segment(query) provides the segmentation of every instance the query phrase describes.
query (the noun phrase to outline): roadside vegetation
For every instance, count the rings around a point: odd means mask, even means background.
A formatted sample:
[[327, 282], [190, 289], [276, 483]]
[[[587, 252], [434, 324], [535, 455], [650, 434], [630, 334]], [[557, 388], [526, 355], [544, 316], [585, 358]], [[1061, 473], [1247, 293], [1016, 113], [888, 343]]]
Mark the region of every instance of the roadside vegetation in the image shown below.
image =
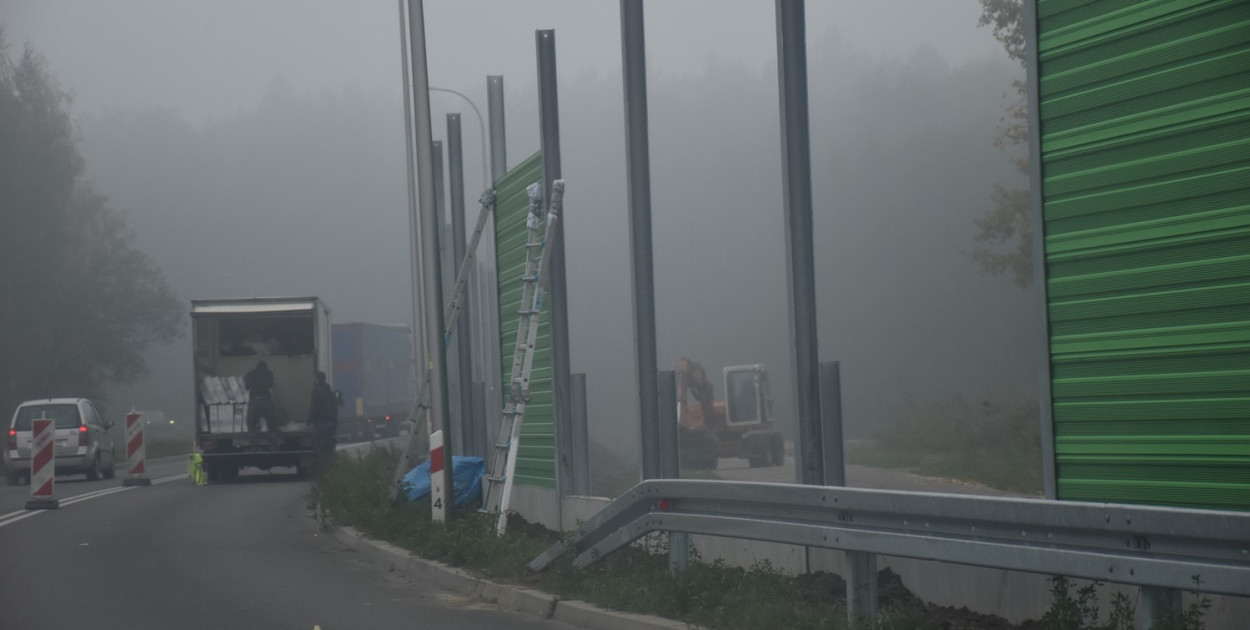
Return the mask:
[[849, 463], [875, 467], [904, 468], [923, 475], [973, 481], [992, 487], [1015, 492], [1040, 495], [1042, 491], [1041, 443], [1036, 401], [1028, 400], [1006, 404], [982, 403], [974, 405], [961, 397], [916, 408], [893, 424], [879, 429], [872, 440], [848, 446], [847, 459]]
[[[432, 523], [428, 503], [389, 505], [386, 492], [399, 453], [393, 449], [376, 449], [361, 457], [339, 456], [313, 486], [311, 499], [322, 519], [335, 525], [353, 527], [373, 538], [387, 541], [422, 557], [466, 569], [482, 577], [539, 589], [566, 599], [583, 600], [610, 609], [661, 616], [684, 621], [696, 627], [726, 630], [848, 628], [879, 630], [945, 628], [1045, 630], [1125, 630], [1131, 627], [1134, 603], [1121, 593], [1111, 600], [1110, 618], [1099, 617], [1096, 590], [1091, 586], [1076, 588], [1070, 580], [1055, 578], [1052, 608], [1040, 619], [1016, 626], [999, 617], [924, 603], [907, 590], [897, 576], [887, 569], [881, 572], [878, 585], [883, 613], [877, 621], [849, 626], [845, 619], [845, 584], [836, 574], [820, 573], [791, 577], [765, 562], [746, 569], [728, 566], [719, 560], [695, 559], [685, 571], [673, 576], [667, 571], [666, 540], [662, 535], [616, 553], [584, 569], [575, 569], [567, 556], [543, 573], [531, 573], [524, 565], [560, 539], [560, 535], [513, 517], [507, 534], [497, 537], [493, 531], [494, 519], [465, 508], [448, 524]], [[1210, 601], [1198, 595], [1191, 605], [1161, 628], [1168, 630], [1204, 630], [1202, 619]]]

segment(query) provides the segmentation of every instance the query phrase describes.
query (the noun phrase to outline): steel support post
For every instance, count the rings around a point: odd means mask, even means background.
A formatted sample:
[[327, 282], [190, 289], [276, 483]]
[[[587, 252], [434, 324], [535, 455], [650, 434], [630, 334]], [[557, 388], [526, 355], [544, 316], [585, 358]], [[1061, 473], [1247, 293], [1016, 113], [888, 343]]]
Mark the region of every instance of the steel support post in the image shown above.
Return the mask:
[[[657, 372], [655, 381], [659, 411], [655, 416], [658, 432], [660, 436], [660, 469], [662, 478], [673, 479], [680, 479], [680, 463], [678, 437], [676, 375], [674, 371], [667, 370]], [[669, 531], [668, 536], [669, 571], [673, 573], [686, 569], [689, 561], [691, 544], [689, 534]]]
[[680, 467], [679, 432], [677, 414], [676, 372], [669, 370], [659, 371], [654, 382], [656, 386], [658, 406], [658, 413], [654, 416], [656, 429], [660, 439], [660, 477], [667, 479], [681, 479]]
[[[465, 290], [455, 335], [457, 352], [457, 387], [462, 436], [461, 452], [466, 455], [485, 456], [486, 452], [481, 442], [481, 419], [474, 414], [472, 384], [472, 327], [470, 323], [473, 304], [471, 291]], [[450, 113], [446, 115], [447, 127], [449, 194], [452, 223], [453, 259], [458, 267], [465, 258], [466, 243], [465, 210], [460, 113]]]
[[840, 364], [836, 361], [819, 363], [820, 392], [822, 423], [822, 448], [824, 480], [822, 485], [831, 486], [845, 486], [844, 441], [842, 419], [840, 376]]
[[[489, 334], [481, 340], [489, 352], [489, 373], [490, 395], [487, 399], [490, 422], [497, 424], [496, 419], [502, 406], [502, 361], [500, 345], [499, 318], [497, 295], [497, 273], [492, 262], [485, 280], [486, 288], [483, 292], [480, 312], [485, 316], [486, 328]], [[507, 173], [504, 80], [503, 75], [489, 75], [487, 79], [489, 144], [491, 176], [492, 185]], [[488, 450], [495, 434], [495, 428], [489, 428], [487, 435], [487, 446]], [[493, 212], [490, 221], [490, 233], [495, 234], [495, 216]], [[490, 251], [494, 252], [494, 239], [490, 239]]]
[[[568, 451], [572, 442], [569, 388], [571, 369], [570, 365], [564, 227], [568, 222], [567, 209], [555, 227], [553, 241], [548, 247], [548, 285], [552, 366], [553, 404], [557, 458], [557, 488], [562, 495], [572, 484], [570, 477], [571, 467], [559, 465], [568, 460], [558, 454]], [[555, 30], [539, 30], [535, 32], [537, 57], [541, 147], [543, 168], [544, 207], [550, 208], [552, 181], [562, 178], [560, 146]]]
[[[449, 413], [445, 346], [443, 342], [444, 323], [439, 238], [439, 219], [434, 196], [433, 149], [425, 32], [422, 0], [410, 0], [408, 15], [411, 44], [410, 49], [413, 80], [414, 119], [416, 156], [427, 158], [417, 160], [417, 175], [420, 211], [419, 231], [421, 239], [420, 258], [421, 265], [413, 272], [421, 275], [423, 288], [422, 308], [425, 314], [425, 342], [432, 366], [430, 374], [431, 386], [430, 400], [432, 424], [443, 431], [446, 451], [452, 453], [450, 417]], [[449, 491], [454, 488], [450, 466], [444, 466], [442, 482]], [[454, 511], [449, 509], [447, 514], [450, 519]]]
[[507, 171], [505, 118], [504, 111], [504, 77], [500, 75], [488, 75], [487, 80], [490, 157], [491, 178], [492, 182], [498, 181]]
[[847, 551], [845, 565], [847, 569], [846, 583], [847, 615], [848, 621], [854, 623], [857, 618], [875, 619], [877, 614], [878, 591], [877, 578], [877, 557], [875, 553]]
[[591, 475], [589, 449], [588, 407], [586, 373], [576, 373], [572, 375], [571, 392], [570, 390], [573, 434], [572, 454], [573, 458], [573, 484], [572, 493], [587, 496], [591, 494]]
[[[423, 293], [419, 263], [418, 245], [420, 241], [415, 164], [413, 145], [412, 97], [409, 66], [406, 0], [398, 0], [399, 13], [403, 98], [407, 171], [408, 215], [409, 220], [412, 310], [411, 319], [412, 340], [411, 359], [413, 367], [412, 376], [414, 380], [412, 386], [414, 394], [419, 391], [426, 374], [426, 353], [424, 349], [424, 313], [419, 304]], [[424, 417], [415, 417], [419, 409], [415, 400], [409, 414], [418, 423], [413, 428], [410, 443], [419, 445], [428, 428]]]
[[1026, 41], [1026, 89], [1029, 142], [1030, 218], [1032, 231], [1032, 261], [1033, 283], [1041, 293], [1041, 312], [1042, 324], [1036, 331], [1036, 351], [1038, 387], [1037, 392], [1042, 451], [1043, 492], [1046, 499], [1057, 499], [1052, 392], [1052, 382], [1045, 246], [1045, 226], [1043, 218], [1041, 140], [1038, 61], [1037, 1], [1024, 1], [1024, 30]]
[[797, 390], [798, 429], [796, 439], [798, 483], [821, 484], [824, 480], [822, 449], [821, 412], [818, 366], [818, 346], [814, 268], [812, 203], [805, 31], [805, 8], [803, 0], [775, 0], [776, 13], [784, 211], [786, 232], [788, 289], [791, 300], [789, 320]]
[[657, 458], [649, 455], [660, 451], [661, 433], [654, 421], [659, 412], [656, 383], [652, 377], [658, 370], [655, 312], [649, 149], [648, 105], [646, 79], [644, 16], [642, 0], [621, 0], [622, 66], [625, 124], [633, 314], [642, 457], [642, 477], [647, 479], [661, 476]]
[[1162, 587], [1142, 586], [1141, 591], [1139, 621], [1143, 630], [1151, 630], [1171, 618], [1181, 613], [1183, 608], [1182, 594], [1180, 590]]

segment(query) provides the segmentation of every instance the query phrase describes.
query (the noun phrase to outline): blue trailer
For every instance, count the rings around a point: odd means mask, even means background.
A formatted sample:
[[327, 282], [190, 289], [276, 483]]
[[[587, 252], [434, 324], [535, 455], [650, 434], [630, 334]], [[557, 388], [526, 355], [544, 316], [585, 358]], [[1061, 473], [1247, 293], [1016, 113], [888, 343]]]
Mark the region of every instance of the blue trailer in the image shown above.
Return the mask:
[[338, 423], [338, 436], [347, 439], [365, 439], [398, 435], [400, 425], [411, 411], [415, 395], [415, 385], [411, 355], [412, 335], [407, 326], [356, 322], [332, 325], [333, 367], [333, 381], [335, 388], [341, 392], [343, 402]]

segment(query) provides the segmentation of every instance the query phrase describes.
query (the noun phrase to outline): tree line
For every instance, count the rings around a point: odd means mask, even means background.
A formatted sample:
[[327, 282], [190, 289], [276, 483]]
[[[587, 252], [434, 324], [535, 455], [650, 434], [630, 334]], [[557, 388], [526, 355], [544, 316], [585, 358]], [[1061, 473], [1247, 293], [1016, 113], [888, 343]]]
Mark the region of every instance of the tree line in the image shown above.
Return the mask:
[[145, 373], [144, 353], [151, 344], [169, 342], [181, 336], [184, 311], [177, 297], [151, 259], [136, 248], [125, 218], [86, 178], [68, 94], [60, 88], [42, 56], [28, 45], [18, 54], [7, 43], [0, 28], [0, 271], [0, 412], [5, 419], [22, 400], [63, 396], [100, 398], [109, 384], [132, 381]]

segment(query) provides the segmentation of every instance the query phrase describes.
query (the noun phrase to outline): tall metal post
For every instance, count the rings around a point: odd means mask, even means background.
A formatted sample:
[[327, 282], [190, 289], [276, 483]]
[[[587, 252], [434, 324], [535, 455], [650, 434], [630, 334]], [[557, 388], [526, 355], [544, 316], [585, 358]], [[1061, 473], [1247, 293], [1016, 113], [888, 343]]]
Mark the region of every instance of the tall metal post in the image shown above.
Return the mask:
[[[458, 373], [457, 386], [463, 440], [461, 450], [466, 455], [485, 456], [484, 444], [480, 444], [482, 431], [479, 427], [481, 420], [473, 405], [472, 378], [472, 328], [470, 324], [472, 304], [470, 291], [466, 290], [455, 335], [458, 352], [457, 369]], [[448, 165], [451, 216], [452, 220], [453, 260], [457, 266], [464, 260], [466, 244], [465, 210], [460, 113], [450, 113], [446, 115], [447, 125]]]
[[[655, 381], [658, 405], [657, 421], [660, 429], [660, 472], [661, 478], [676, 479], [680, 478], [680, 461], [678, 445], [678, 433], [676, 372], [669, 370], [657, 372]], [[688, 566], [691, 544], [690, 537], [687, 533], [669, 531], [668, 535], [669, 549], [669, 572], [674, 573], [684, 570]]]
[[798, 482], [806, 484], [821, 484], [824, 478], [823, 463], [820, 453], [822, 442], [818, 364], [818, 347], [812, 226], [812, 204], [805, 31], [805, 8], [803, 0], [776, 0], [776, 10], [783, 180], [783, 196], [788, 260], [787, 275], [791, 301], [789, 319], [797, 389], [798, 430], [797, 435]]
[[488, 75], [487, 80], [491, 178], [492, 182], [497, 181], [507, 172], [505, 121], [504, 108], [504, 77], [500, 75]]
[[840, 364], [836, 361], [819, 363], [820, 394], [822, 418], [822, 450], [824, 479], [823, 486], [845, 486], [844, 444], [840, 379]]
[[[421, 275], [423, 287], [422, 305], [425, 315], [424, 339], [432, 367], [429, 377], [431, 381], [430, 411], [433, 422], [443, 433], [446, 452], [452, 452], [450, 417], [449, 413], [445, 346], [442, 339], [445, 329], [443, 306], [439, 236], [439, 220], [434, 196], [433, 145], [428, 87], [428, 69], [426, 61], [426, 42], [422, 0], [410, 0], [408, 16], [411, 39], [410, 51], [413, 80], [414, 120], [417, 156], [427, 158], [417, 160], [417, 176], [420, 207], [420, 267], [413, 272]], [[454, 489], [451, 466], [444, 466], [442, 481], [444, 489]], [[453, 514], [454, 510], [447, 510], [448, 519]]]
[[[405, 139], [407, 166], [408, 217], [409, 221], [412, 306], [412, 325], [413, 337], [411, 355], [413, 366], [413, 395], [415, 396], [425, 378], [426, 367], [423, 331], [425, 327], [424, 311], [419, 306], [423, 292], [421, 275], [419, 271], [419, 257], [417, 245], [420, 241], [415, 165], [413, 150], [413, 130], [408, 42], [406, 0], [398, 0], [399, 12]], [[424, 431], [423, 425], [413, 428], [414, 436]], [[424, 418], [419, 418], [420, 424], [423, 424]]]
[[1024, 2], [1024, 31], [1026, 40], [1026, 59], [1027, 111], [1029, 138], [1030, 218], [1032, 230], [1033, 282], [1041, 294], [1042, 304], [1041, 310], [1042, 324], [1036, 332], [1037, 359], [1039, 363], [1037, 390], [1042, 452], [1042, 465], [1044, 498], [1057, 499], [1052, 390], [1052, 373], [1047, 284], [1046, 278], [1045, 230], [1042, 195], [1042, 172], [1039, 99], [1037, 2]]
[[[490, 375], [487, 382], [492, 384], [490, 401], [487, 439], [493, 440], [497, 426], [496, 418], [502, 406], [502, 364], [499, 316], [497, 293], [498, 288], [497, 273], [492, 264], [491, 273], [485, 278], [489, 293], [483, 291], [483, 306], [489, 303], [490, 309], [480, 309], [488, 323], [489, 339], [482, 340], [490, 352]], [[488, 119], [491, 178], [492, 185], [507, 173], [504, 83], [504, 77], [500, 75], [487, 76], [488, 106]], [[495, 222], [493, 214], [490, 221], [491, 234], [495, 234]], [[493, 251], [493, 239], [491, 245]]]
[[[550, 328], [552, 359], [553, 400], [557, 459], [557, 486], [559, 493], [564, 494], [572, 487], [572, 429], [569, 392], [571, 369], [570, 365], [564, 227], [568, 222], [568, 215], [566, 211], [556, 226], [553, 241], [548, 248], [548, 288], [550, 299]], [[555, 37], [555, 30], [538, 30], [536, 34], [541, 145], [543, 168], [544, 205], [549, 209], [552, 181], [562, 178], [560, 146]]]
[[636, 367], [640, 420], [642, 476], [645, 480], [662, 476], [658, 457], [661, 447], [661, 427], [657, 424], [659, 412], [656, 383], [652, 376], [658, 372], [652, 238], [648, 111], [646, 76], [644, 14], [642, 0], [620, 0], [621, 18], [622, 67], [625, 123], [629, 226]]
[[572, 401], [573, 423], [573, 494], [590, 495], [590, 415], [586, 405], [586, 375], [583, 371], [573, 375], [573, 382], [569, 392], [569, 397]]

